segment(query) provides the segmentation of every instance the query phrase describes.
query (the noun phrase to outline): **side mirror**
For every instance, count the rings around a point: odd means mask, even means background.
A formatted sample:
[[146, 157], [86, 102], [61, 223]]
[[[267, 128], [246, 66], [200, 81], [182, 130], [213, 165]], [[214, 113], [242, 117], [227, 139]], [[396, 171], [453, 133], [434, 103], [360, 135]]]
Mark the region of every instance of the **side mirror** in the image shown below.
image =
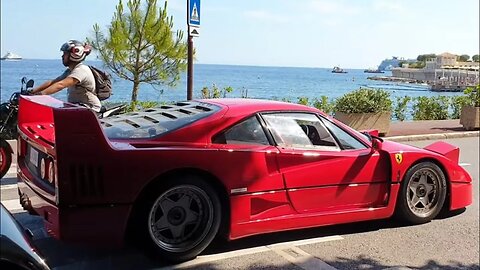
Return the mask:
[[29, 89], [27, 88], [32, 88], [34, 85], [34, 81], [35, 80], [31, 79], [26, 83], [26, 88]]
[[382, 148], [383, 143], [383, 139], [380, 139], [382, 138], [376, 136], [372, 136], [372, 149], [377, 150], [381, 150]]

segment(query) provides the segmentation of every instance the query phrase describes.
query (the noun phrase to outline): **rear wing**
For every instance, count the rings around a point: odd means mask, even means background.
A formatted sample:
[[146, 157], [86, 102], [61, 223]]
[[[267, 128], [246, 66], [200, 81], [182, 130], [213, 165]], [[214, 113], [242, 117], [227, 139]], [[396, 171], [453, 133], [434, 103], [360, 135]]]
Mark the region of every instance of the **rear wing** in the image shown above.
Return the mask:
[[107, 149], [111, 149], [97, 118], [94, 112], [86, 108], [63, 102], [49, 96], [21, 96], [19, 101], [18, 128], [22, 137], [26, 140], [31, 142], [53, 154], [56, 154], [60, 145], [63, 153], [74, 153], [82, 156], [82, 152], [91, 154], [102, 148]]

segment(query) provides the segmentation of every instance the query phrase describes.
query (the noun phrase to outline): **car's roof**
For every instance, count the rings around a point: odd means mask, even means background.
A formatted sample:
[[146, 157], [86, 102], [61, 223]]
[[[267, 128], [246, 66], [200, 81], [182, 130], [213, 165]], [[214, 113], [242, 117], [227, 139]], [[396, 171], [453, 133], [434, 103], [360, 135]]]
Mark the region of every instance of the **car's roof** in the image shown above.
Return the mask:
[[271, 111], [279, 111], [283, 110], [292, 111], [316, 111], [316, 109], [306, 106], [298, 104], [279, 101], [260, 99], [234, 98], [222, 98], [218, 99], [203, 99], [197, 101], [211, 103], [223, 107], [228, 107], [230, 113], [243, 113], [248, 112]]

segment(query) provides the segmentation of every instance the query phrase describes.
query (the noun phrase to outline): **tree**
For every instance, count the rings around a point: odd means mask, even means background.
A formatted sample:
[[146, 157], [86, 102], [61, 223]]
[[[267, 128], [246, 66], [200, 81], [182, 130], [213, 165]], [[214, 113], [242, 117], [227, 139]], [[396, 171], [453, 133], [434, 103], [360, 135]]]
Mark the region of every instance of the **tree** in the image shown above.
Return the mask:
[[436, 54], [422, 54], [424, 55], [420, 55], [417, 57], [417, 61], [424, 62], [429, 59], [431, 59], [436, 58]]
[[121, 78], [133, 82], [133, 86], [131, 98], [132, 103], [136, 103], [140, 83], [147, 83], [153, 85], [160, 85], [175, 86], [180, 78], [180, 73], [186, 70], [187, 64], [187, 43], [183, 39], [183, 31], [179, 30], [173, 33], [173, 17], [167, 17], [167, 1], [165, 1], [164, 8], [157, 8], [157, 0], [145, 0], [146, 4], [142, 9], [141, 0], [128, 0], [128, 12], [124, 12], [122, 0], [120, 0], [117, 6], [106, 35], [102, 33], [97, 23], [93, 27], [94, 32], [92, 39], [87, 39], [98, 52], [99, 57], [110, 70]]
[[475, 62], [480, 62], [480, 56], [477, 54], [472, 56], [472, 60]]
[[470, 56], [465, 54], [458, 56], [457, 61], [464, 62], [468, 61], [470, 58]]

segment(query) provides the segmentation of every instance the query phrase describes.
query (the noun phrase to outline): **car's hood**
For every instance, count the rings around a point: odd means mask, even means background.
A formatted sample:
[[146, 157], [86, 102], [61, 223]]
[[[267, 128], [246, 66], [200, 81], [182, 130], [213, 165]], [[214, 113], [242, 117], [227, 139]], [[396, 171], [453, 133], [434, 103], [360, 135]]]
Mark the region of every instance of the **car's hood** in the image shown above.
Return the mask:
[[428, 155], [435, 153], [441, 155], [445, 157], [454, 163], [458, 164], [459, 158], [459, 148], [448, 143], [439, 141], [431, 144], [423, 148], [420, 148], [391, 141], [385, 140], [382, 145], [382, 150], [389, 152], [391, 154], [402, 152], [404, 153], [409, 152], [413, 152], [420, 153], [422, 152]]

